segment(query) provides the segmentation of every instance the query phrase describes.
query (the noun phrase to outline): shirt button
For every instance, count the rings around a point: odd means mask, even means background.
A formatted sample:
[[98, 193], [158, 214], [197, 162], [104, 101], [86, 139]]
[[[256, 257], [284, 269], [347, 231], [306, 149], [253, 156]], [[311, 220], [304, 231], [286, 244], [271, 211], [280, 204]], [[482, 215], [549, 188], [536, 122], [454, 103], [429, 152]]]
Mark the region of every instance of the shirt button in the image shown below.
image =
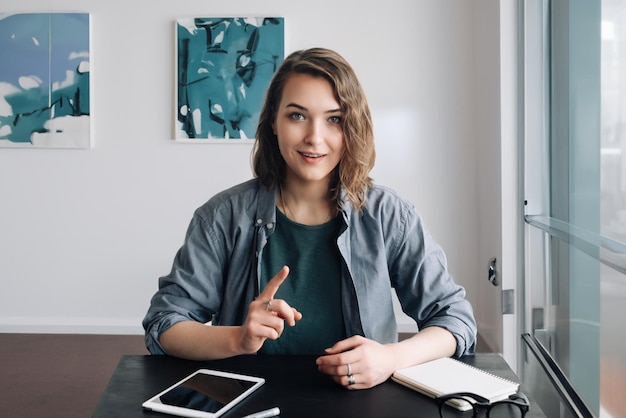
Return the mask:
[[268, 229], [272, 229], [274, 226], [274, 224], [270, 222], [270, 223], [267, 224], [267, 227]]
[[256, 221], [257, 226], [258, 225], [262, 224], [263, 220], [260, 218], [259, 217]]

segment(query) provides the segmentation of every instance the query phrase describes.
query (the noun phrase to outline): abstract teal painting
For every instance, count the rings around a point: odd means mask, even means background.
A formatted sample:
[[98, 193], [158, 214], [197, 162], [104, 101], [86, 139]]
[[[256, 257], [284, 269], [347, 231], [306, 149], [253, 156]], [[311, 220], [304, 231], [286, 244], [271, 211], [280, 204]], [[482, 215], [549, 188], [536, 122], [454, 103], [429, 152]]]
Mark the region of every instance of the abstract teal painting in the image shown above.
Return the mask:
[[20, 14], [0, 14], [0, 147], [67, 148], [90, 148], [92, 143], [90, 104], [90, 15], [86, 13], [24, 13]]
[[175, 121], [175, 139], [181, 141], [204, 142], [249, 142], [254, 139], [265, 92], [274, 73], [284, 59], [284, 19], [279, 17], [199, 17], [176, 20], [176, 44], [177, 74], [176, 91], [177, 101]]

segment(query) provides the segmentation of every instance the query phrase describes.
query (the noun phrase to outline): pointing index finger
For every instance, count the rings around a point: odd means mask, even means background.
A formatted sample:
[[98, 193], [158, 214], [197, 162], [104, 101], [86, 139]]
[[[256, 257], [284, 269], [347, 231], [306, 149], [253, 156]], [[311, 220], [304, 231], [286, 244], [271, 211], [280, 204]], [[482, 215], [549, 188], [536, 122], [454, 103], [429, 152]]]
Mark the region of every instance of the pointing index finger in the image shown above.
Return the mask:
[[289, 274], [289, 266], [284, 266], [267, 284], [263, 290], [259, 295], [259, 299], [269, 300], [273, 299], [279, 288]]

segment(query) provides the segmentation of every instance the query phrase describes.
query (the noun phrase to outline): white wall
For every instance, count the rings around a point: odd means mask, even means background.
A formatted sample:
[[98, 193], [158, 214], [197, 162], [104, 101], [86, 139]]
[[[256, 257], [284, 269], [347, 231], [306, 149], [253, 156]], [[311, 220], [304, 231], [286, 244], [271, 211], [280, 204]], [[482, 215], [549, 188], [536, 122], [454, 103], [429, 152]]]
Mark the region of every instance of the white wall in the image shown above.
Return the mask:
[[[504, 3], [516, 2], [518, 0], [474, 0], [474, 11], [476, 19], [483, 18], [485, 23], [477, 26], [475, 32], [475, 74], [478, 99], [475, 114], [477, 125], [477, 157], [479, 209], [478, 215], [479, 227], [479, 252], [478, 259], [482, 262], [479, 280], [474, 285], [476, 305], [481, 307], [475, 314], [483, 339], [489, 343], [492, 351], [502, 352], [502, 311], [501, 296], [502, 282], [507, 276], [501, 248], [502, 214], [501, 156], [502, 151], [501, 136], [501, 82], [500, 59], [501, 52], [500, 25], [500, 13]], [[496, 269], [499, 286], [493, 286], [487, 279], [488, 260], [496, 257]], [[513, 45], [512, 53], [516, 54], [516, 50]], [[506, 45], [510, 50], [512, 45]]]
[[[376, 181], [395, 188], [417, 205], [434, 235], [447, 252], [450, 269], [480, 312], [474, 283], [484, 278], [487, 260], [479, 260], [478, 232], [477, 133], [474, 118], [482, 88], [475, 85], [480, 64], [475, 65], [473, 54], [474, 15], [471, 2], [463, 0], [394, 0], [354, 2], [331, 0], [312, 2], [238, 0], [226, 1], [130, 1], [85, 2], [77, 0], [3, 0], [2, 12], [40, 11], [78, 11], [92, 13], [92, 64], [95, 149], [83, 150], [0, 149], [0, 332], [83, 332], [142, 333], [140, 323], [160, 276], [167, 273], [194, 209], [218, 191], [250, 177], [250, 145], [191, 145], [172, 142], [174, 21], [177, 17], [200, 16], [272, 15], [285, 17], [287, 51], [314, 46], [331, 47], [351, 61], [367, 92], [374, 119], [378, 157], [373, 174]], [[129, 92], [138, 99], [128, 101]]]

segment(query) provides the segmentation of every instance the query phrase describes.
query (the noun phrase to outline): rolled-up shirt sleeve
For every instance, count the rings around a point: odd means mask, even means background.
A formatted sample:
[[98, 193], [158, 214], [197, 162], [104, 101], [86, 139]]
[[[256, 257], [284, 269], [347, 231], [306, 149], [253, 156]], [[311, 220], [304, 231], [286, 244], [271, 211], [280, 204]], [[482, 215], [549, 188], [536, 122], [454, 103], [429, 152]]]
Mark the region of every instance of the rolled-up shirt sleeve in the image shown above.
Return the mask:
[[145, 341], [148, 351], [153, 354], [162, 354], [166, 353], [159, 341], [160, 335], [176, 323], [189, 320], [204, 323], [211, 321], [213, 315], [219, 310], [222, 281], [220, 252], [212, 242], [211, 231], [207, 228], [202, 218], [196, 213], [192, 219], [188, 228], [183, 246], [178, 251], [173, 262], [171, 272], [159, 279], [159, 288], [152, 298], [148, 311], [143, 320], [143, 326], [145, 330]]
[[467, 299], [465, 289], [456, 283], [447, 269], [447, 261], [443, 250], [434, 240], [424, 225], [420, 216], [414, 210], [409, 210], [405, 215], [406, 224], [402, 236], [398, 238], [397, 245], [390, 272], [398, 298], [405, 313], [415, 320], [419, 329], [434, 326], [445, 328], [453, 334], [457, 342], [455, 357], [474, 353], [476, 338], [476, 324], [472, 307]]

